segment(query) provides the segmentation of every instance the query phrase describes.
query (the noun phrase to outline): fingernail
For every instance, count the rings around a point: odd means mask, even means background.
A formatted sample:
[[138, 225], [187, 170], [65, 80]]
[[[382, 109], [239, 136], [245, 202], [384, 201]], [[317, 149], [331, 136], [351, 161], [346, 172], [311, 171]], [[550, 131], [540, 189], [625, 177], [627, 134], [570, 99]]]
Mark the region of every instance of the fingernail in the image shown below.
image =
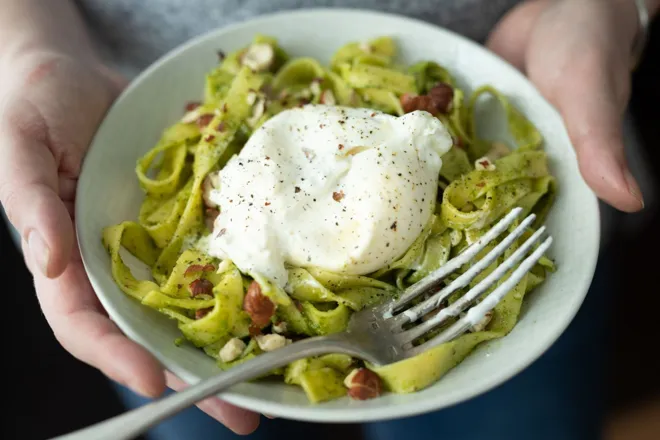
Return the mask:
[[50, 256], [50, 250], [39, 233], [35, 230], [31, 230], [28, 235], [27, 240], [31, 255], [34, 262], [45, 276], [48, 276], [48, 268]]
[[265, 417], [272, 420], [276, 418], [276, 417], [268, 415], [269, 414], [263, 414]]
[[645, 205], [641, 190], [635, 178], [632, 174], [629, 169], [626, 168], [624, 171], [624, 176], [627, 183], [630, 194], [638, 201], [643, 209]]
[[126, 387], [130, 389], [137, 394], [143, 397], [152, 399], [158, 396], [149, 390], [141, 381], [129, 380], [125, 384]]

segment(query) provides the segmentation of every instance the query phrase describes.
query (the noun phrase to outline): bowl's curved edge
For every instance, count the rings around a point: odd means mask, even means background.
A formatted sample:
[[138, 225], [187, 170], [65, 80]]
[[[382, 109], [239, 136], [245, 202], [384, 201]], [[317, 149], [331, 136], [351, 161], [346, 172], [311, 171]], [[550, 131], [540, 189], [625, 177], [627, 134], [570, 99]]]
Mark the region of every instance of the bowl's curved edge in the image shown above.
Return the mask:
[[[471, 393], [463, 393], [460, 397], [444, 396], [453, 403], [439, 405], [431, 400], [397, 406], [391, 410], [380, 408], [362, 408], [358, 411], [329, 410], [321, 406], [302, 407], [278, 403], [266, 402], [229, 391], [220, 395], [222, 399], [236, 406], [277, 417], [301, 421], [341, 423], [383, 421], [417, 415], [459, 404], [491, 390], [507, 381], [528, 367], [548, 350], [571, 323], [583, 303], [595, 272], [599, 250], [600, 224], [599, 215], [596, 214], [591, 232], [597, 237], [593, 240], [596, 248], [593, 253], [594, 257], [585, 268], [582, 286], [575, 286], [581, 295], [576, 296], [572, 313], [566, 315], [557, 332], [527, 354], [519, 366]], [[281, 11], [238, 22], [200, 35], [165, 54], [137, 76], [107, 111], [109, 113], [154, 70], [158, 69], [163, 63], [205, 40], [217, 38], [243, 26], [248, 21], [253, 24], [270, 21], [278, 18], [296, 16], [303, 19], [306, 14], [361, 14], [372, 17], [376, 16], [403, 21], [444, 33], [471, 46], [483, 56], [494, 58], [508, 66], [512, 75], [516, 75], [521, 81], [530, 82], [527, 78], [504, 59], [475, 42], [461, 35], [422, 20], [385, 12], [353, 8], [306, 8], [293, 11]], [[113, 306], [104, 296], [97, 293], [97, 297], [112, 319], [128, 337], [144, 347], [160, 361], [163, 366], [189, 384], [195, 383], [201, 379], [163, 356], [120, 315], [113, 312]], [[87, 244], [82, 239], [78, 244], [84, 266], [95, 292], [103, 290], [95, 278], [87, 256]], [[93, 177], [87, 169], [83, 160], [78, 186], [88, 184], [87, 180]], [[75, 226], [78, 233], [84, 214], [81, 204], [75, 204], [76, 219]], [[599, 212], [597, 198], [592, 194], [591, 202], [597, 214]], [[548, 101], [535, 89], [539, 99]], [[99, 132], [104, 123], [103, 121], [95, 133]], [[95, 145], [96, 133], [91, 144]], [[90, 149], [87, 158], [94, 152]]]

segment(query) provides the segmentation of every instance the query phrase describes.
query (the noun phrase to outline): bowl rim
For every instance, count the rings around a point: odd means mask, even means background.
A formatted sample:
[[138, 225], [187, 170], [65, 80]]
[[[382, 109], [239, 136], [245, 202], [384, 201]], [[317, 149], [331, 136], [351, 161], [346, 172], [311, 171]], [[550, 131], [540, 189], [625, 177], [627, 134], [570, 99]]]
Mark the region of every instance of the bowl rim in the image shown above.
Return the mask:
[[[277, 417], [308, 422], [347, 423], [383, 421], [423, 414], [453, 406], [471, 399], [505, 383], [535, 362], [556, 342], [573, 320], [583, 304], [594, 276], [600, 250], [600, 240], [596, 239], [592, 253], [594, 260], [581, 267], [585, 275], [583, 286], [575, 286], [581, 297], [575, 301], [574, 308], [562, 316], [553, 337], [542, 343], [536, 344], [520, 358], [518, 364], [492, 379], [485, 386], [443, 395], [442, 399], [430, 398], [382, 407], [355, 407], [326, 409], [321, 405], [302, 407], [286, 403], [269, 401], [229, 391], [219, 394], [222, 400], [245, 409]], [[529, 79], [504, 59], [473, 40], [441, 26], [415, 18], [395, 13], [358, 8], [307, 7], [294, 10], [279, 11], [241, 20], [225, 26], [207, 31], [185, 42], [165, 53], [138, 74], [122, 92], [109, 108], [93, 137], [86, 157], [88, 157], [109, 114], [123, 103], [127, 96], [165, 63], [204, 41], [217, 39], [247, 26], [253, 26], [279, 19], [303, 19], [307, 16], [323, 14], [364, 16], [365, 18], [394, 20], [444, 34], [469, 46], [482, 57], [490, 57], [507, 66], [511, 76], [522, 82], [530, 83]], [[146, 349], [168, 370], [189, 384], [197, 383], [201, 379], [163, 354], [159, 348], [141, 336], [141, 332], [114, 310], [110, 296], [105, 294], [101, 283], [95, 278], [90, 256], [92, 244], [79, 239], [78, 244], [85, 270], [97, 297], [112, 319], [126, 336]], [[601, 233], [600, 210], [596, 196], [591, 192], [585, 202], [595, 206], [592, 231], [599, 238]], [[76, 203], [75, 210], [76, 217], [75, 226], [77, 236], [85, 215], [82, 203]], [[86, 167], [87, 161], [83, 160], [78, 185], [85, 184], [91, 171]], [[537, 98], [548, 102], [536, 87], [532, 85]]]

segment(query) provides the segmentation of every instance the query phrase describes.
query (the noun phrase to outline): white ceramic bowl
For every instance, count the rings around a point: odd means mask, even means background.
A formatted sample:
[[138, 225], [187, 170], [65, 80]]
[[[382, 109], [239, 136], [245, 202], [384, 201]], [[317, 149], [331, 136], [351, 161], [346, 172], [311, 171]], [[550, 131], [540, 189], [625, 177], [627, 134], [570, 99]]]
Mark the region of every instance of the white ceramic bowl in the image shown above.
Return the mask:
[[527, 299], [519, 324], [507, 337], [482, 346], [433, 386], [414, 394], [403, 395], [389, 394], [377, 399], [361, 402], [344, 399], [311, 406], [300, 388], [274, 383], [250, 383], [237, 386], [221, 396], [235, 405], [279, 417], [299, 420], [333, 422], [364, 422], [409, 416], [447, 407], [492, 389], [527, 367], [552, 345], [572, 320], [583, 301], [593, 276], [599, 247], [599, 217], [597, 201], [580, 176], [573, 150], [559, 115], [521, 73], [482, 47], [460, 36], [423, 22], [387, 14], [354, 10], [316, 9], [275, 14], [224, 28], [202, 36], [169, 53], [141, 74], [125, 91], [110, 110], [98, 131], [85, 161], [78, 186], [76, 225], [84, 263], [96, 293], [112, 318], [128, 336], [147, 348], [171, 371], [191, 384], [219, 372], [212, 359], [199, 350], [189, 347], [176, 347], [173, 342], [180, 334], [171, 320], [139, 304], [120, 291], [112, 279], [109, 258], [101, 243], [101, 232], [104, 227], [129, 219], [136, 220], [143, 195], [134, 172], [136, 160], [154, 145], [163, 129], [179, 118], [185, 102], [202, 97], [204, 74], [217, 63], [216, 50], [231, 51], [248, 44], [256, 33], [273, 35], [292, 56], [312, 56], [327, 63], [335, 50], [347, 42], [388, 35], [396, 39], [404, 62], [431, 59], [449, 67], [463, 86], [471, 89], [485, 83], [493, 84], [511, 98], [512, 102], [539, 127], [545, 139], [545, 148], [551, 158], [551, 169], [559, 183], [559, 194], [546, 224], [555, 239], [551, 252], [560, 269]]

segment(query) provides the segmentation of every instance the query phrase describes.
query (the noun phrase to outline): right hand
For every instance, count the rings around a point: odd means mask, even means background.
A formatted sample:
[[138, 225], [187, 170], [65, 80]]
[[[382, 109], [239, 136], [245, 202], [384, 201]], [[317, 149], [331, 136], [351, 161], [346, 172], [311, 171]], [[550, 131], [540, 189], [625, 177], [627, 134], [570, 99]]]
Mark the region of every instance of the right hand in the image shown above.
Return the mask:
[[[75, 357], [99, 369], [110, 378], [145, 396], [156, 397], [165, 390], [166, 376], [162, 367], [152, 355], [139, 345], [125, 337], [104, 311], [89, 282], [77, 247], [73, 222], [76, 185], [83, 157], [102, 118], [124, 84], [122, 79], [95, 62], [83, 62], [61, 53], [34, 50], [5, 59], [0, 72], [0, 200], [11, 222], [21, 234], [23, 251], [27, 266], [33, 274], [35, 287], [42, 310], [58, 341]], [[237, 433], [246, 434], [255, 430], [259, 422], [259, 415], [232, 406], [215, 398], [209, 398], [197, 406]], [[176, 390], [186, 385], [168, 372], [167, 384]]]
[[631, 46], [639, 26], [635, 5], [629, 1], [581, 0], [527, 0], [510, 11], [494, 29], [487, 43], [489, 48], [500, 55], [526, 74], [539, 90], [560, 112], [575, 149], [581, 173], [585, 181], [600, 199], [623, 212], [636, 212], [644, 208], [642, 192], [628, 165], [624, 149], [623, 118], [630, 94], [631, 80]]

